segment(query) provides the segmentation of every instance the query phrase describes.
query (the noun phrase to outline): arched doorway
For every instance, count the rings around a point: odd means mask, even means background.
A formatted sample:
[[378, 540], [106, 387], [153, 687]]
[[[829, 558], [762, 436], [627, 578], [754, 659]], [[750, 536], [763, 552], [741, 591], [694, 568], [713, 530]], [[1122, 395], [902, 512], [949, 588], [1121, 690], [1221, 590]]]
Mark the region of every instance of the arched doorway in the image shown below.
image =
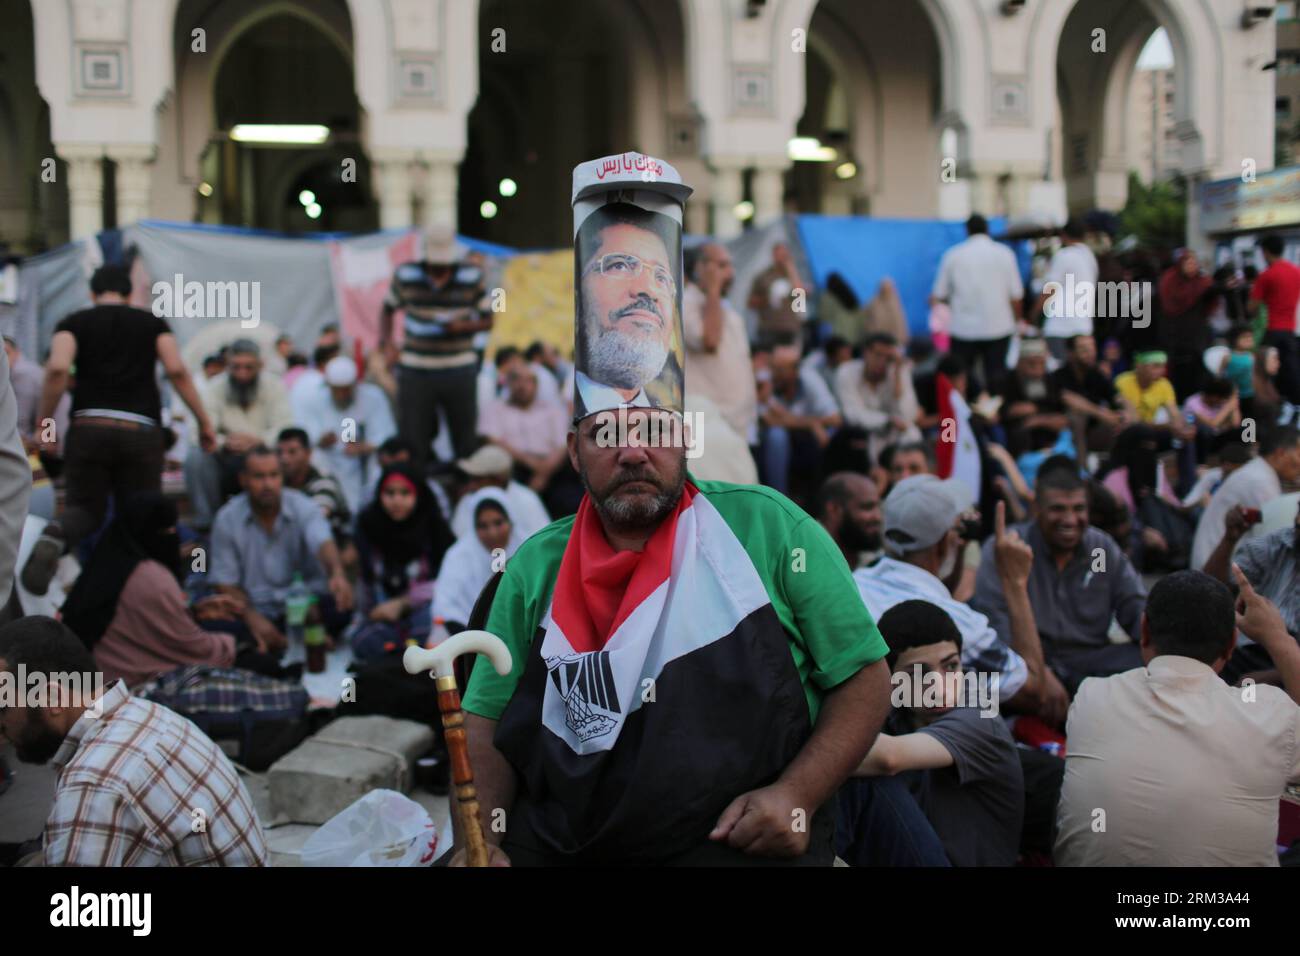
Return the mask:
[[[34, 30], [30, 0], [0, 0], [0, 85], [0, 170], [6, 171], [0, 178], [0, 246], [15, 254], [31, 254], [67, 241], [69, 234], [67, 180], [65, 165], [56, 159], [51, 139], [49, 110], [36, 85]], [[51, 182], [47, 160], [55, 160]]]
[[468, 119], [468, 144], [459, 175], [458, 220], [462, 233], [525, 248], [564, 245], [571, 241], [571, 169], [580, 162], [630, 148], [676, 160], [675, 149], [695, 150], [693, 137], [680, 138], [675, 126], [687, 111], [683, 29], [677, 4], [668, 0], [609, 0], [599, 3], [569, 0], [540, 4], [525, 0], [482, 0], [479, 15], [479, 97]]
[[[176, 90], [159, 123], [163, 131], [158, 170], [176, 175], [158, 202], [164, 216], [293, 232], [372, 230], [379, 222], [362, 140], [363, 119], [354, 84], [351, 17], [346, 0], [278, 0], [268, 3], [251, 0], [227, 0], [220, 4], [181, 0], [175, 17]], [[195, 51], [195, 31], [201, 31], [203, 50]], [[169, 156], [168, 143], [178, 142], [178, 154]]]
[[1131, 172], [1147, 182], [1178, 175], [1191, 165], [1185, 155], [1184, 142], [1197, 139], [1186, 100], [1191, 87], [1182, 71], [1178, 26], [1161, 2], [1122, 0], [1093, 0], [1073, 7], [1060, 33], [1057, 61], [1057, 119], [1053, 135], [1053, 177], [1065, 182], [1067, 203], [1071, 213], [1084, 213], [1094, 209], [1119, 210], [1125, 205]]
[[939, 38], [928, 7], [919, 0], [904, 0], [888, 5], [863, 4], [854, 0], [820, 0], [809, 23], [805, 110], [796, 127], [795, 163], [787, 176], [787, 192], [799, 210], [842, 214], [857, 213], [881, 216], [933, 216], [938, 212], [943, 69]]

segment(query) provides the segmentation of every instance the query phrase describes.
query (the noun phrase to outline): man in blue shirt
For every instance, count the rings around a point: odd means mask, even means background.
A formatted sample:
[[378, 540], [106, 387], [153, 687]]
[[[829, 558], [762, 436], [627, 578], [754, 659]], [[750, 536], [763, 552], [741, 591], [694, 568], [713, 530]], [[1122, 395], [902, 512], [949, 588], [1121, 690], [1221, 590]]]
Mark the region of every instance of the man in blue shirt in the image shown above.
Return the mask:
[[302, 492], [284, 488], [279, 462], [275, 452], [260, 444], [247, 454], [240, 477], [243, 493], [233, 498], [218, 511], [213, 525], [209, 579], [219, 592], [230, 594], [244, 604], [243, 621], [260, 651], [282, 651], [288, 644], [282, 631], [285, 598], [296, 574], [318, 597], [323, 624], [332, 635], [340, 634], [350, 618], [354, 598], [329, 526], [318, 505]]

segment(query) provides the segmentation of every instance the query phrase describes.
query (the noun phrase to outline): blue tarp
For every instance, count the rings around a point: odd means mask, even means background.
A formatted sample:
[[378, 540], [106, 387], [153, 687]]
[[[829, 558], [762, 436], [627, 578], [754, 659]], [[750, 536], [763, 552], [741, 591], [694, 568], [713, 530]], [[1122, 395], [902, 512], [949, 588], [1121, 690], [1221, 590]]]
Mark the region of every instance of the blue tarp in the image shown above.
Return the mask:
[[[944, 251], [966, 238], [964, 222], [870, 218], [805, 214], [797, 217], [799, 235], [817, 287], [824, 288], [828, 275], [838, 270], [864, 304], [874, 297], [883, 278], [892, 277], [897, 289], [912, 335], [928, 336], [929, 297], [940, 260]], [[1028, 242], [1012, 243], [1020, 263], [1023, 278], [1028, 279], [1030, 256]], [[996, 218], [989, 221], [991, 235], [996, 235], [1004, 228], [1005, 220]]]

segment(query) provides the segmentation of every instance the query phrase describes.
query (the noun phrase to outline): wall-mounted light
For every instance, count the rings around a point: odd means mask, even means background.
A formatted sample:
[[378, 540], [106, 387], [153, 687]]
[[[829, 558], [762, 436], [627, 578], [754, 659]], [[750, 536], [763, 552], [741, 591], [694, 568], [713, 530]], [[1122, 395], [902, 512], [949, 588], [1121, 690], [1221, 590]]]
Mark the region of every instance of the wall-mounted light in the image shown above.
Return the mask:
[[322, 206], [319, 203], [313, 202], [306, 205], [305, 210], [306, 215], [313, 220], [319, 219], [323, 212]]
[[738, 220], [743, 222], [751, 220], [755, 213], [755, 208], [752, 202], [747, 200], [739, 203], [733, 208], [733, 213]]
[[507, 178], [503, 178], [499, 184], [499, 192], [502, 197], [509, 198], [515, 196], [517, 192], [517, 184], [513, 179]]
[[839, 155], [834, 147], [825, 146], [815, 137], [794, 137], [787, 142], [787, 157], [794, 161], [819, 162], [833, 162]]
[[850, 161], [839, 164], [835, 170], [835, 175], [841, 180], [849, 180], [856, 176], [858, 171], [855, 163]]
[[213, 195], [214, 189], [212, 185], [206, 181], [200, 183], [197, 189], [198, 192], [202, 197], [207, 198]]
[[497, 215], [498, 209], [497, 205], [493, 202], [489, 200], [481, 203], [480, 208], [480, 215], [485, 219], [492, 219]]
[[326, 126], [314, 124], [238, 124], [231, 129], [230, 138], [236, 142], [265, 145], [321, 145], [329, 138], [330, 130]]

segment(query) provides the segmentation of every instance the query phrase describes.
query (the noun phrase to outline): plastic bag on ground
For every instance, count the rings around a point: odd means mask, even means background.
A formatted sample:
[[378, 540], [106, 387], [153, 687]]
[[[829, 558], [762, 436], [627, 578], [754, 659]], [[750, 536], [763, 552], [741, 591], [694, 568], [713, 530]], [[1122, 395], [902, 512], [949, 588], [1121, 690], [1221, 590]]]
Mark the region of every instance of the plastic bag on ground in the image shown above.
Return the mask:
[[328, 867], [411, 867], [430, 866], [437, 857], [438, 833], [427, 811], [417, 803], [396, 791], [380, 789], [368, 793], [329, 820], [304, 843], [301, 854], [303, 866]]

